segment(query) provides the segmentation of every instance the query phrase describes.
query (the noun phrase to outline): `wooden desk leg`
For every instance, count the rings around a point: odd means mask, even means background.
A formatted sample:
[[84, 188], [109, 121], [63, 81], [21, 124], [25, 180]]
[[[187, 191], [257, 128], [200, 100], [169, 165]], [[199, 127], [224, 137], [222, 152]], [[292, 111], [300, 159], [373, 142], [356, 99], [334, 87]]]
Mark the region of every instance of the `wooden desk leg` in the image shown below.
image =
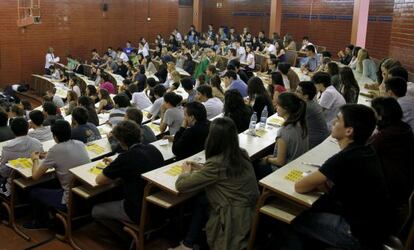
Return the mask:
[[62, 223], [64, 227], [65, 233], [63, 236], [59, 235], [55, 235], [61, 240], [64, 240], [68, 242], [73, 248], [77, 250], [81, 250], [81, 249], [76, 243], [73, 238], [72, 231], [72, 227], [73, 209], [73, 198], [72, 187], [73, 189], [75, 183], [75, 179], [73, 179], [70, 186], [70, 189], [67, 206], [68, 211], [66, 216], [63, 215], [58, 212], [56, 216]]
[[253, 250], [254, 248], [254, 244], [256, 236], [258, 224], [260, 219], [260, 210], [263, 206], [265, 202], [272, 194], [270, 191], [264, 188], [262, 193], [261, 196], [260, 196], [256, 206], [256, 212], [255, 214], [252, 222], [250, 235], [249, 239], [248, 250]]
[[11, 178], [11, 188], [10, 205], [8, 210], [9, 212], [9, 223], [13, 230], [19, 235], [23, 238], [28, 241], [30, 241], [31, 238], [21, 230], [18, 227], [15, 220], [15, 215], [16, 195], [16, 186], [14, 182], [15, 175], [14, 170], [13, 172], [10, 178]]
[[142, 250], [144, 249], [145, 241], [144, 243], [145, 237], [146, 222], [147, 216], [147, 212], [148, 204], [146, 200], [146, 197], [150, 195], [154, 187], [155, 186], [151, 183], [148, 183], [145, 188], [144, 190], [142, 204], [141, 212], [141, 216], [139, 226], [139, 241], [137, 245], [136, 243], [136, 249], [138, 250], [138, 249]]

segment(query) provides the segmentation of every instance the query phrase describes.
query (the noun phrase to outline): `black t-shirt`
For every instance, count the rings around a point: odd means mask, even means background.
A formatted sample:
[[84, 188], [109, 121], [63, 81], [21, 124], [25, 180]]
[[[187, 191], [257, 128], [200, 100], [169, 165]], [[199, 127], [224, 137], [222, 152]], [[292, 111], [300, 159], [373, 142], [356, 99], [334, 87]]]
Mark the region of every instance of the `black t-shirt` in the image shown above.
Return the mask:
[[142, 179], [141, 174], [153, 170], [162, 166], [164, 162], [162, 155], [154, 145], [135, 144], [127, 151], [121, 154], [110, 164], [103, 170], [103, 174], [110, 179], [115, 179], [120, 178], [123, 182], [123, 187], [125, 199], [124, 205], [125, 211], [132, 221], [139, 222], [139, 218], [140, 214], [144, 188], [146, 183], [144, 179]]
[[196, 122], [193, 126], [186, 129], [181, 127], [179, 131], [175, 134], [173, 143], [172, 150], [177, 159], [177, 160], [186, 158], [199, 152], [205, 149], [204, 148], [205, 142], [209, 132], [209, 120], [204, 122]]
[[388, 193], [384, 176], [381, 167], [380, 162], [374, 150], [371, 146], [364, 146], [352, 144], [343, 150], [330, 158], [322, 165], [319, 171], [328, 178], [328, 183], [331, 187], [331, 190], [326, 198], [334, 205], [336, 211], [329, 211], [343, 216], [350, 225], [352, 234], [362, 242], [376, 242], [374, 241], [385, 239], [389, 229], [390, 210], [387, 208], [388, 204]]

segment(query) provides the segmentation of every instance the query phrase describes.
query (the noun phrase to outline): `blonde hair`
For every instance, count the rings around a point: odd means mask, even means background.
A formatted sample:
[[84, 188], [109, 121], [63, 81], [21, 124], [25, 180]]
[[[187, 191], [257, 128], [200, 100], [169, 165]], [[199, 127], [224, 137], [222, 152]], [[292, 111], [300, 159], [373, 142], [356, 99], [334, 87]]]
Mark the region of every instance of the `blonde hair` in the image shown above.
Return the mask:
[[175, 71], [175, 63], [173, 62], [168, 62], [167, 64], [167, 68], [168, 72], [172, 72]]
[[358, 51], [357, 60], [357, 68], [356, 66], [357, 72], [362, 73], [363, 71], [363, 62], [365, 59], [369, 59], [369, 55], [367, 50], [365, 49], [361, 49]]
[[179, 83], [181, 78], [180, 74], [179, 73], [179, 72], [174, 70], [171, 74], [171, 76], [173, 80], [174, 83]]

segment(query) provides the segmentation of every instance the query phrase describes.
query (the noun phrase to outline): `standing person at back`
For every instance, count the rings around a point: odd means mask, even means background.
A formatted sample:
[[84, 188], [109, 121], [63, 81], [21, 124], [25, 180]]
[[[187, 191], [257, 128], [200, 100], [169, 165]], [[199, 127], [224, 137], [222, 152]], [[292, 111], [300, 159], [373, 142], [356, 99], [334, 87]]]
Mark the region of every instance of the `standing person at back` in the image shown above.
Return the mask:
[[346, 249], [383, 249], [381, 245], [388, 238], [390, 229], [389, 222], [392, 216], [388, 208], [389, 204], [387, 187], [379, 159], [374, 149], [370, 146], [366, 146], [366, 142], [371, 135], [375, 128], [376, 120], [374, 111], [367, 106], [356, 104], [348, 104], [341, 107], [333, 126], [331, 136], [337, 140], [341, 151], [331, 157], [317, 170], [295, 183], [295, 191], [299, 193], [307, 193], [317, 190], [324, 190], [326, 195], [322, 198], [309, 210], [297, 217], [293, 224], [294, 228], [306, 236], [322, 241], [334, 247]]
[[316, 97], [317, 92], [316, 88], [313, 82], [307, 81], [300, 82], [296, 90], [296, 94], [303, 100], [306, 102], [306, 120], [308, 132], [309, 140], [309, 150], [323, 142], [329, 135], [329, 130], [326, 123], [322, 107], [314, 100], [315, 95]]
[[336, 90], [334, 86], [331, 85], [331, 80], [329, 74], [324, 72], [318, 72], [313, 75], [312, 80], [314, 83], [317, 90], [320, 94], [319, 100], [319, 104], [323, 109], [328, 129], [331, 129], [332, 126], [340, 107], [346, 104], [344, 97]]
[[10, 184], [8, 180], [11, 174], [12, 169], [6, 166], [6, 163], [11, 160], [14, 160], [18, 158], [28, 158], [32, 152], [39, 151], [43, 151], [43, 147], [40, 141], [36, 139], [32, 138], [28, 136], [29, 125], [27, 121], [23, 118], [14, 118], [10, 126], [16, 138], [9, 141], [3, 146], [1, 155], [0, 170], [0, 193], [6, 196], [10, 196]]

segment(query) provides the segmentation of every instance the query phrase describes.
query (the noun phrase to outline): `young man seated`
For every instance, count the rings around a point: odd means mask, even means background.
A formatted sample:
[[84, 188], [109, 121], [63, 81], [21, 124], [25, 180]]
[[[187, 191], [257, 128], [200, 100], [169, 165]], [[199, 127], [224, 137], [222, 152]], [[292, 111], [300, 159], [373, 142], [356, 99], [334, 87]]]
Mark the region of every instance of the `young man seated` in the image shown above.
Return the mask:
[[388, 237], [389, 223], [391, 215], [388, 205], [388, 193], [385, 179], [378, 156], [373, 148], [365, 145], [375, 128], [376, 120], [374, 111], [367, 106], [355, 104], [349, 104], [341, 107], [333, 126], [331, 136], [337, 140], [341, 151], [330, 158], [317, 170], [303, 178], [295, 184], [295, 191], [299, 193], [307, 193], [320, 189], [328, 193], [316, 203], [311, 210], [307, 211], [296, 218], [293, 225], [296, 230], [309, 237], [319, 240], [332, 246], [347, 249], [382, 249], [381, 245]]
[[243, 98], [246, 97], [247, 97], [247, 84], [241, 80], [239, 80], [237, 76], [238, 76], [236, 72], [232, 70], [229, 70], [225, 73], [223, 81], [227, 90], [236, 89], [241, 94]]
[[195, 99], [197, 92], [194, 88], [193, 82], [192, 82], [191, 78], [187, 77], [182, 79], [181, 80], [181, 84], [183, 88], [188, 95], [188, 96], [187, 100], [183, 100], [187, 103], [189, 103], [195, 101]]
[[202, 85], [197, 88], [197, 92], [196, 99], [204, 105], [206, 109], [207, 115], [207, 119], [211, 119], [222, 113], [224, 105], [220, 99], [216, 97], [213, 97], [212, 90], [211, 86], [207, 85]]
[[385, 88], [387, 96], [395, 98], [400, 105], [402, 109], [403, 113], [403, 118], [402, 120], [410, 125], [414, 132], [414, 97], [407, 95], [407, 84], [406, 80], [400, 77], [393, 77], [385, 80]]
[[42, 142], [46, 141], [54, 139], [53, 138], [53, 136], [49, 126], [43, 126], [44, 119], [44, 115], [41, 111], [37, 110], [34, 110], [29, 113], [30, 122], [30, 126], [33, 130], [29, 131], [28, 135], [33, 138], [37, 139]]
[[52, 88], [52, 89], [47, 91], [46, 94], [58, 108], [60, 108], [64, 106], [64, 103], [62, 98], [56, 95], [56, 88]]
[[108, 219], [138, 223], [140, 214], [143, 193], [146, 182], [141, 178], [141, 174], [163, 166], [164, 160], [162, 154], [151, 144], [147, 145], [141, 144], [141, 131], [136, 123], [129, 121], [123, 121], [113, 128], [112, 134], [119, 142], [122, 148], [126, 152], [120, 153], [114, 161], [105, 157], [104, 162], [107, 166], [102, 170], [104, 171], [95, 178], [98, 185], [103, 185], [119, 178], [123, 181], [124, 189], [124, 198], [120, 200], [116, 201], [99, 204], [94, 206], [92, 213], [93, 218], [100, 220]]
[[319, 104], [323, 109], [328, 129], [331, 129], [332, 126], [339, 109], [341, 106], [346, 104], [345, 100], [341, 93], [337, 91], [335, 87], [331, 85], [331, 79], [329, 74], [324, 72], [317, 72], [312, 78], [312, 79], [318, 92], [322, 92], [319, 99]]
[[47, 102], [49, 101], [45, 102], [44, 102], [42, 106], [43, 108], [43, 113], [45, 117], [43, 124], [45, 126], [49, 126], [57, 120], [62, 119], [64, 118], [59, 114], [58, 113], [58, 109], [56, 105], [52, 102]]
[[[34, 220], [23, 225], [28, 229], [36, 229], [45, 228], [48, 224], [48, 214], [46, 208], [51, 207], [62, 211], [66, 211], [70, 185], [73, 176], [69, 171], [71, 168], [83, 165], [90, 162], [90, 160], [84, 144], [81, 141], [71, 140], [71, 128], [69, 123], [64, 120], [57, 120], [51, 127], [52, 134], [54, 139], [57, 144], [52, 147], [46, 154], [40, 151], [32, 152], [31, 157], [33, 163], [32, 176], [33, 180], [38, 180], [45, 174], [48, 169], [55, 169], [56, 176], [59, 181], [58, 185], [49, 188], [39, 187], [35, 187], [30, 190], [30, 196], [33, 202]], [[41, 164], [38, 159], [45, 159]]]
[[7, 125], [8, 121], [8, 115], [1, 107], [0, 110], [0, 142], [7, 141], [11, 139], [15, 138], [15, 136], [10, 127]]
[[343, 52], [342, 50], [337, 53], [339, 54], [337, 54], [339, 58], [341, 63], [345, 65], [349, 65], [350, 61], [351, 62], [353, 54], [352, 56], [352, 54], [354, 47], [355, 46], [351, 44], [347, 46]]
[[316, 71], [320, 63], [320, 57], [316, 54], [316, 50], [314, 46], [313, 45], [309, 45], [305, 47], [306, 57], [300, 62], [302, 62], [301, 69], [305, 74]]
[[173, 142], [172, 151], [177, 159], [183, 159], [204, 150], [205, 142], [209, 132], [209, 125], [210, 123], [207, 119], [207, 113], [206, 109], [204, 105], [198, 102], [192, 102], [185, 105], [184, 115], [184, 119], [183, 123], [178, 131], [173, 138]]
[[81, 107], [76, 107], [72, 112], [72, 124], [71, 139], [76, 140], [83, 141], [81, 142], [86, 143], [101, 139], [101, 136], [99, 131], [95, 125], [89, 122], [88, 121], [88, 112], [85, 108]]
[[114, 109], [110, 112], [109, 117], [109, 119], [108, 123], [113, 126], [115, 126], [120, 122], [122, 121], [125, 115], [126, 109], [131, 106], [131, 104], [127, 95], [123, 93], [115, 95], [113, 99], [115, 105]]
[[32, 152], [39, 151], [43, 151], [42, 143], [38, 140], [28, 136], [29, 125], [27, 121], [23, 118], [14, 118], [11, 123], [11, 129], [16, 137], [13, 139], [7, 142], [7, 144], [3, 146], [1, 155], [0, 170], [0, 193], [6, 196], [10, 196], [10, 184], [7, 180], [10, 176], [12, 169], [6, 166], [6, 163], [11, 160], [14, 160], [18, 158], [29, 158]]

